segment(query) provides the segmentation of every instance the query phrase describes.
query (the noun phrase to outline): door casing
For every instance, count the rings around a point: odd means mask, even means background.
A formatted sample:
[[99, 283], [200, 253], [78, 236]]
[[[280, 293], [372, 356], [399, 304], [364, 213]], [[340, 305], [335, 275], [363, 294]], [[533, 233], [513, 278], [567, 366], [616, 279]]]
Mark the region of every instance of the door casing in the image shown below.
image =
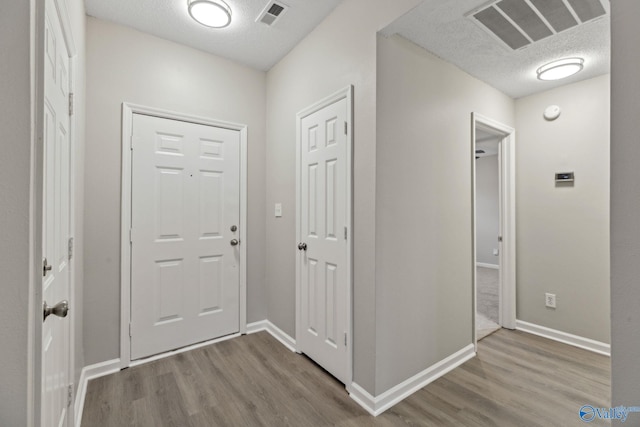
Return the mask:
[[[239, 271], [240, 275], [239, 287], [240, 295], [239, 303], [240, 317], [240, 333], [225, 338], [236, 336], [246, 333], [247, 316], [246, 309], [247, 245], [248, 245], [246, 229], [247, 225], [247, 125], [228, 122], [124, 102], [122, 106], [122, 167], [121, 210], [121, 301], [120, 305], [121, 317], [120, 363], [122, 369], [131, 366], [129, 326], [131, 317], [131, 252], [130, 237], [132, 205], [131, 201], [132, 187], [132, 155], [131, 140], [133, 129], [133, 114], [142, 114], [156, 117], [240, 131], [240, 207], [239, 238], [241, 243], [239, 247], [240, 255]], [[157, 359], [161, 356], [137, 361], [133, 364], [138, 364]]]
[[483, 128], [493, 133], [501, 134], [501, 139], [499, 143], [499, 172], [500, 190], [499, 194], [500, 206], [500, 235], [503, 239], [500, 243], [499, 324], [508, 329], [515, 329], [516, 325], [516, 235], [515, 198], [516, 183], [515, 178], [515, 130], [499, 122], [474, 112], [471, 115], [471, 130], [472, 204], [472, 267], [473, 297], [472, 312], [473, 342], [477, 353], [477, 334], [475, 320], [477, 307], [476, 246], [476, 167], [475, 160], [476, 138], [476, 128]]
[[[352, 266], [353, 240], [353, 190], [353, 85], [349, 86], [334, 93], [304, 109], [296, 115], [296, 242], [302, 242], [301, 209], [301, 143], [302, 119], [342, 99], [347, 99], [347, 114], [346, 118], [347, 124], [346, 150], [347, 154], [346, 170], [346, 193], [347, 201], [346, 205], [347, 245], [346, 275], [348, 279], [347, 290], [347, 301], [346, 305], [348, 309], [347, 320], [347, 373], [346, 390], [350, 393], [353, 380], [353, 272]], [[301, 293], [301, 279], [299, 275], [302, 253], [293, 245], [292, 249], [296, 255], [296, 280], [295, 284], [296, 296], [296, 336], [300, 336], [302, 332]], [[296, 352], [301, 353], [301, 349], [296, 345]]]

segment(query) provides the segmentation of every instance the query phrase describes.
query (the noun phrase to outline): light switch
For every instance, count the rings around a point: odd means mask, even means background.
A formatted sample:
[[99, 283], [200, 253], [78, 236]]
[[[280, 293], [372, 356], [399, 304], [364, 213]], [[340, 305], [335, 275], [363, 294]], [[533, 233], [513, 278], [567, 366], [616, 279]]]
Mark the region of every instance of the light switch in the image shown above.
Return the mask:
[[282, 217], [282, 204], [280, 203], [276, 203], [275, 206], [275, 217]]

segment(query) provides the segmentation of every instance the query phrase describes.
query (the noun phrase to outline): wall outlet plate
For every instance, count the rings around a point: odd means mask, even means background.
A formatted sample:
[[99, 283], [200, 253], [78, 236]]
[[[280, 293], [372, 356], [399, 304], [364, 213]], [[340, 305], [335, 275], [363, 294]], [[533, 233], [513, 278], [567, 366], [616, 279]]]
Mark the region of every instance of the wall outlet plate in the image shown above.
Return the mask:
[[545, 306], [551, 308], [556, 308], [556, 294], [549, 293], [545, 293]]

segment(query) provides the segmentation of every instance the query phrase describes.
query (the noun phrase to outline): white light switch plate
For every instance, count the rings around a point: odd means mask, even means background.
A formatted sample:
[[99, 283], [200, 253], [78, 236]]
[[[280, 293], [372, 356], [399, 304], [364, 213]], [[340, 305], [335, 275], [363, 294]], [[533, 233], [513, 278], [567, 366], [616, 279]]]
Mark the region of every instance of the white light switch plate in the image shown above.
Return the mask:
[[282, 204], [280, 203], [276, 203], [275, 206], [275, 217], [282, 217]]

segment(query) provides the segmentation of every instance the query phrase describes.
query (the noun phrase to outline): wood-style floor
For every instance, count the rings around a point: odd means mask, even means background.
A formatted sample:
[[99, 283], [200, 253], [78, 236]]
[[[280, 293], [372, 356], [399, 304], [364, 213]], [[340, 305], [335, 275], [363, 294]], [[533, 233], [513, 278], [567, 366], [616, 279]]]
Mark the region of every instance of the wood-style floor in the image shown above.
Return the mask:
[[[244, 336], [173, 356], [90, 381], [86, 396], [82, 427], [148, 426], [153, 427], [248, 426], [556, 426], [584, 426], [577, 413], [583, 404], [609, 408], [610, 380], [609, 358], [522, 332], [501, 330], [479, 342], [478, 356], [422, 389], [376, 418], [370, 416], [349, 397], [342, 385], [304, 356], [291, 352], [265, 332]], [[596, 419], [591, 425], [608, 425]]]

